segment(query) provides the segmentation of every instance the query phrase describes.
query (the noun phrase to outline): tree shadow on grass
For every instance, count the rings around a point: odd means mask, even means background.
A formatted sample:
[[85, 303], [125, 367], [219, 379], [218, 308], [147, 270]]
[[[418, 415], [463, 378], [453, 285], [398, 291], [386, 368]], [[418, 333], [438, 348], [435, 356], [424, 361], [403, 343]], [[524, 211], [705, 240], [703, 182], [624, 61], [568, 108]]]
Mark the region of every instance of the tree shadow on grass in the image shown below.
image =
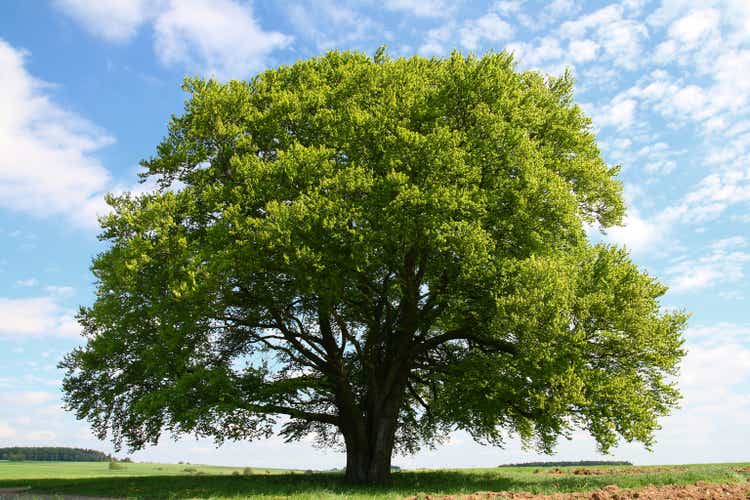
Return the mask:
[[337, 496], [344, 498], [370, 497], [387, 498], [402, 498], [422, 492], [436, 494], [468, 494], [480, 491], [526, 491], [534, 493], [570, 492], [598, 489], [610, 484], [616, 484], [622, 487], [640, 487], [649, 484], [690, 484], [702, 479], [711, 482], [738, 481], [737, 475], [728, 469], [714, 475], [701, 471], [636, 475], [575, 476], [571, 475], [557, 476], [542, 473], [503, 471], [404, 471], [393, 475], [389, 483], [383, 486], [357, 486], [346, 483], [342, 475], [335, 473], [250, 475], [246, 476], [215, 475], [143, 476], [70, 479], [45, 479], [13, 481], [0, 481], [0, 488], [14, 486], [31, 486], [33, 493], [46, 494], [141, 498], [174, 498], [289, 497], [313, 499]]
[[387, 498], [401, 498], [421, 492], [444, 493], [470, 493], [480, 490], [496, 490], [519, 489], [520, 483], [512, 478], [486, 474], [470, 474], [446, 471], [412, 473], [404, 472], [395, 474], [386, 486], [360, 486], [346, 483], [342, 475], [334, 473], [253, 475], [247, 476], [212, 475], [119, 477], [68, 479], [42, 479], [0, 482], [0, 487], [31, 486], [32, 492], [42, 494], [99, 496], [104, 497], [152, 498], [194, 498], [255, 496], [317, 498], [338, 495], [345, 498], [360, 496], [381, 496]]

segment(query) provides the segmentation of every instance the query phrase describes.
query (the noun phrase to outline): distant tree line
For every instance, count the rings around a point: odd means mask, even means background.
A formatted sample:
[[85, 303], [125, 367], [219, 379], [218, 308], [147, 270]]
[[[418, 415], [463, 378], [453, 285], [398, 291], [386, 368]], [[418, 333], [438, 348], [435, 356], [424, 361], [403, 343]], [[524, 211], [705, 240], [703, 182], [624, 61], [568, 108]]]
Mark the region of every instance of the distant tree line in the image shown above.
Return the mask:
[[87, 449], [60, 447], [11, 447], [7, 448], [0, 448], [0, 460], [21, 461], [79, 461], [83, 462], [106, 461], [112, 460], [111, 456], [99, 451]]
[[500, 465], [497, 467], [553, 467], [576, 466], [632, 466], [633, 464], [628, 461], [551, 461], [547, 462], [531, 462], [507, 464]]

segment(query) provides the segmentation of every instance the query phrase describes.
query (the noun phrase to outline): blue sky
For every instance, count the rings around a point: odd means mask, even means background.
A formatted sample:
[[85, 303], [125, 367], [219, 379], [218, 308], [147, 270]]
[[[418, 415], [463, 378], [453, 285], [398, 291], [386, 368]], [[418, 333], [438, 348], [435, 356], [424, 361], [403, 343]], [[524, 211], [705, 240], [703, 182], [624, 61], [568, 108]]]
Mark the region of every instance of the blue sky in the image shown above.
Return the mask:
[[[137, 183], [138, 160], [152, 155], [171, 113], [179, 113], [185, 96], [178, 87], [184, 75], [213, 75], [221, 79], [250, 77], [258, 71], [337, 48], [372, 52], [385, 43], [392, 55], [442, 56], [456, 48], [465, 52], [512, 50], [520, 67], [558, 73], [569, 67], [577, 81], [576, 99], [592, 117], [606, 161], [621, 165], [629, 211], [624, 225], [603, 235], [591, 227], [590, 236], [630, 247], [634, 260], [671, 287], [663, 305], [692, 312], [687, 338], [688, 353], [679, 382], [685, 395], [681, 410], [665, 419], [652, 453], [632, 444], [618, 448], [613, 455], [640, 463], [671, 463], [748, 460], [750, 406], [750, 291], [745, 276], [750, 262], [750, 3], [746, 0], [629, 0], [621, 3], [561, 1], [539, 2], [516, 0], [488, 3], [434, 0], [385, 0], [342, 4], [334, 1], [287, 2], [224, 0], [100, 0], [16, 1], [0, 3], [0, 428], [0, 445], [69, 445], [111, 450], [109, 444], [95, 441], [85, 425], [59, 409], [59, 358], [80, 342], [72, 316], [78, 305], [92, 302], [91, 257], [103, 248], [97, 237], [96, 214], [105, 211], [104, 192], [147, 189]], [[285, 445], [279, 439], [214, 447], [212, 443], [188, 437], [175, 442], [166, 435], [162, 444], [134, 454], [134, 459], [323, 468], [343, 465], [344, 457], [335, 451], [314, 449], [309, 442]], [[513, 440], [506, 449], [481, 447], [459, 432], [443, 447], [394, 460], [404, 466], [485, 466], [539, 458]], [[559, 445], [557, 458], [592, 459], [596, 447], [583, 433]]]

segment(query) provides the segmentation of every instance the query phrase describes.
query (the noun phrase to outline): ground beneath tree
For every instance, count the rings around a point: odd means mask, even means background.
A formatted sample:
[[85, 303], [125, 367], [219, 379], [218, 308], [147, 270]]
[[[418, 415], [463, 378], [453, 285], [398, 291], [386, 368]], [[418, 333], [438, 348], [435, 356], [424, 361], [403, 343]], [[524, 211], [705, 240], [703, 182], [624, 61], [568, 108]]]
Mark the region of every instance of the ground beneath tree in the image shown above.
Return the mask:
[[549, 474], [558, 475], [566, 475], [570, 474], [577, 475], [600, 475], [623, 474], [627, 475], [632, 474], [660, 473], [669, 472], [686, 472], [687, 469], [679, 467], [659, 467], [639, 468], [632, 467], [619, 469], [611, 468], [590, 468], [564, 469], [556, 468], [549, 471]]
[[544, 500], [618, 500], [641, 499], [704, 499], [708, 500], [719, 499], [750, 499], [750, 483], [722, 484], [712, 484], [700, 482], [692, 485], [677, 486], [673, 485], [657, 486], [650, 486], [634, 489], [623, 489], [615, 485], [610, 485], [596, 491], [549, 494], [536, 494], [525, 492], [479, 492], [468, 495], [426, 495], [409, 497], [405, 500], [492, 500], [511, 499]]

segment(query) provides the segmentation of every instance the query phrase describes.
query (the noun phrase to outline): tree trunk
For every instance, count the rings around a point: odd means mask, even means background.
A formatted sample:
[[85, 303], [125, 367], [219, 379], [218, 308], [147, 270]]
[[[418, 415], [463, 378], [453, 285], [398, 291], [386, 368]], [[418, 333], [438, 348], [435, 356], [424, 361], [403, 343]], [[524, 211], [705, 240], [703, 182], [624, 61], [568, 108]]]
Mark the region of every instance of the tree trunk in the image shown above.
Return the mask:
[[381, 484], [387, 481], [390, 475], [395, 428], [395, 419], [389, 418], [381, 418], [376, 424], [373, 429], [369, 429], [368, 436], [345, 436], [347, 454], [346, 475], [347, 481], [354, 483]]
[[[409, 373], [408, 365], [404, 363], [394, 363], [384, 369], [377, 370], [372, 374], [362, 411], [355, 411], [353, 403], [339, 406], [340, 429], [345, 441], [347, 453], [346, 479], [354, 483], [383, 484], [390, 478], [392, 455], [399, 411], [403, 400]], [[352, 397], [337, 397], [340, 402], [352, 402]]]

